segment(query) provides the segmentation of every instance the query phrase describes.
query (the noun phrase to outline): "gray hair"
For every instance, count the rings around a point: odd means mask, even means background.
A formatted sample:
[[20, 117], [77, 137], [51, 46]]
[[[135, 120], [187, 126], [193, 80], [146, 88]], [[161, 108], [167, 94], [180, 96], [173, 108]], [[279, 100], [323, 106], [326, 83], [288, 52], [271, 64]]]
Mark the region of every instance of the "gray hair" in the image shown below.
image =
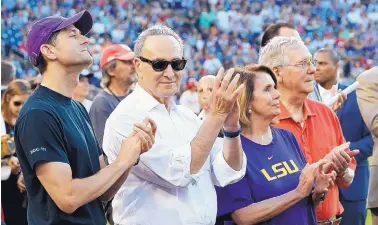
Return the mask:
[[105, 65], [102, 69], [102, 73], [101, 82], [100, 84], [102, 88], [107, 88], [109, 85], [111, 80], [111, 76], [109, 75], [108, 70], [112, 68], [114, 69], [116, 66], [117, 60], [113, 60], [105, 64]]
[[294, 49], [298, 49], [302, 47], [303, 45], [305, 48], [304, 42], [301, 40], [295, 37], [286, 37], [279, 36], [275, 37], [266, 45], [260, 50], [258, 64], [266, 66], [272, 69], [274, 67], [287, 65], [290, 63], [290, 59], [287, 55], [287, 50]]
[[179, 35], [170, 28], [162, 24], [157, 24], [145, 30], [140, 34], [135, 42], [134, 48], [134, 52], [136, 57], [139, 57], [146, 41], [148, 37], [153, 36], [163, 35], [164, 36], [171, 36], [175, 38], [178, 42], [181, 48], [181, 53], [183, 54], [184, 47], [183, 42]]

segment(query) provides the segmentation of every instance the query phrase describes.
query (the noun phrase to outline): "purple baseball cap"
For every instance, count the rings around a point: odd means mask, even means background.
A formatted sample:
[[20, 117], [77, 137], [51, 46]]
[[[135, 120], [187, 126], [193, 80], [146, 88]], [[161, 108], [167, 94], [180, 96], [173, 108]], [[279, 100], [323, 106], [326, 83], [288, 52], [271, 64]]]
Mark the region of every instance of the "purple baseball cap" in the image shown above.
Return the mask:
[[26, 46], [29, 59], [33, 65], [37, 66], [38, 58], [40, 54], [40, 48], [42, 44], [46, 43], [46, 42], [54, 32], [58, 31], [67, 27], [73, 24], [85, 36], [91, 29], [93, 24], [93, 20], [91, 15], [86, 9], [80, 12], [69, 18], [58, 16], [52, 16], [41, 19], [34, 23], [31, 28], [27, 35], [27, 39]]

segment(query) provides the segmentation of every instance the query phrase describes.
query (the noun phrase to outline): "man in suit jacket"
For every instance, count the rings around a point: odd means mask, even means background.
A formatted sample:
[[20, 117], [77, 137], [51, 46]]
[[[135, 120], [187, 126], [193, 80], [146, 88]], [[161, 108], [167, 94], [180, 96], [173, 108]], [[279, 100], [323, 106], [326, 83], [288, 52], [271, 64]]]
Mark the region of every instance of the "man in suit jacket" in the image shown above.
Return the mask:
[[[353, 183], [346, 189], [340, 188], [340, 200], [344, 208], [343, 219], [341, 223], [343, 225], [364, 225], [366, 217], [366, 202], [369, 178], [368, 157], [371, 156], [373, 147], [373, 141], [369, 130], [362, 119], [357, 103], [356, 91], [354, 91], [347, 96], [347, 100], [343, 103], [340, 109], [336, 113], [339, 119], [345, 140], [351, 142], [350, 149], [359, 149], [360, 153], [355, 158], [357, 162], [357, 166]], [[347, 88], [346, 87], [337, 83], [338, 57], [336, 52], [330, 49], [319, 49], [314, 55], [314, 57], [317, 61], [315, 76], [316, 84], [321, 100], [324, 102], [335, 95], [336, 90]]]
[[373, 68], [361, 74], [357, 79], [360, 83], [360, 85], [357, 89], [357, 99], [358, 105], [361, 111], [362, 116], [367, 126], [371, 132], [375, 142], [372, 159], [370, 165], [370, 179], [368, 195], [368, 202], [367, 207], [372, 211], [372, 217], [373, 225], [378, 225], [378, 67], [373, 67]]

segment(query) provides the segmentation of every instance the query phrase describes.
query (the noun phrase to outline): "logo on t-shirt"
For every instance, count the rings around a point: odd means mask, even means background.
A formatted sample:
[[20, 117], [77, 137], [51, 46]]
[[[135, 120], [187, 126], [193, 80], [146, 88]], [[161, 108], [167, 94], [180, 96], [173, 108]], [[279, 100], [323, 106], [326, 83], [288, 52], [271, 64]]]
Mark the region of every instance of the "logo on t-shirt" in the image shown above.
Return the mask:
[[274, 174], [274, 176], [269, 175], [269, 174], [266, 169], [262, 169], [261, 171], [262, 173], [268, 181], [270, 181], [283, 177], [287, 176], [287, 175], [295, 173], [299, 171], [299, 169], [298, 167], [293, 160], [289, 160], [290, 163], [293, 168], [290, 167], [288, 163], [288, 162], [284, 161], [284, 162], [277, 163], [271, 166], [271, 168]]
[[38, 147], [40, 148], [35, 148], [30, 151], [31, 154], [36, 153], [34, 152], [45, 151], [48, 150], [44, 147]]

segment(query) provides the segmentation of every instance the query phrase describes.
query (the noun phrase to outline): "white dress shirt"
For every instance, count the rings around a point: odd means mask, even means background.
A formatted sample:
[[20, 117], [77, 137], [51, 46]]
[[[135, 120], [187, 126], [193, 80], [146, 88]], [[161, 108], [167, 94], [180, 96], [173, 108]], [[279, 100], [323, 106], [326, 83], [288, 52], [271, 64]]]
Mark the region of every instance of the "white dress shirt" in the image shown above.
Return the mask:
[[321, 96], [322, 100], [322, 102], [326, 102], [331, 99], [334, 95], [336, 92], [337, 94], [338, 86], [339, 86], [338, 83], [336, 83], [335, 88], [336, 89], [335, 93], [333, 93], [333, 89], [332, 88], [328, 90], [324, 88], [319, 84], [317, 84], [318, 86], [319, 92]]
[[223, 139], [217, 139], [206, 162], [197, 174], [190, 174], [191, 154], [191, 148], [190, 143], [197, 133], [201, 125], [201, 121], [187, 107], [176, 105], [172, 100], [170, 112], [141, 87], [137, 85], [134, 91], [121, 102], [110, 116], [106, 123], [103, 142], [103, 148], [111, 164], [116, 158], [123, 139], [132, 132], [133, 124], [142, 121], [147, 116], [155, 121], [157, 128], [155, 143], [149, 151], [141, 155], [139, 164], [131, 169], [129, 176], [115, 196], [113, 202], [113, 219], [116, 224], [129, 225], [156, 225], [205, 224], [210, 225], [215, 223], [217, 208], [217, 201], [214, 185], [223, 186], [236, 182], [245, 175], [246, 167], [246, 158], [244, 152], [242, 169], [238, 171], [233, 170], [227, 163], [222, 155]]

